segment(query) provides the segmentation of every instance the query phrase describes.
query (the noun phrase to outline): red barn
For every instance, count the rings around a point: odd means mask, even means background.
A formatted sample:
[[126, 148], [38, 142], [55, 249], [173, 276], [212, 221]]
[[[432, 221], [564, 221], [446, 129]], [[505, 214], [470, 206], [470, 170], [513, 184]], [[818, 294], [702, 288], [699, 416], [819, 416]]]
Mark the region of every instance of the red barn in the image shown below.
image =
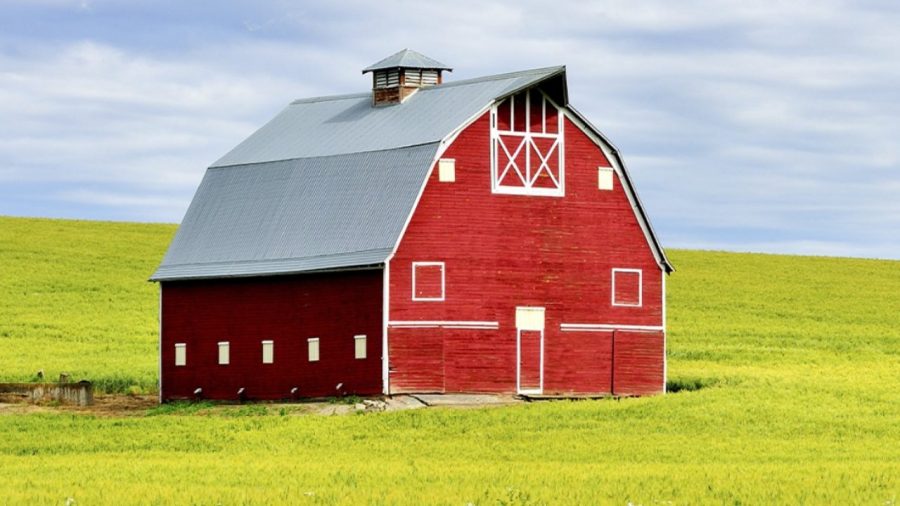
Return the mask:
[[443, 83], [446, 65], [406, 49], [363, 70], [373, 76], [372, 92], [297, 100], [209, 168], [153, 281], [160, 282], [160, 391], [162, 400], [199, 396], [216, 399], [280, 399], [348, 394], [391, 394], [405, 392], [497, 392], [531, 394], [651, 394], [665, 391], [665, 276], [673, 270], [653, 232], [616, 147], [568, 103], [565, 67], [552, 67]]

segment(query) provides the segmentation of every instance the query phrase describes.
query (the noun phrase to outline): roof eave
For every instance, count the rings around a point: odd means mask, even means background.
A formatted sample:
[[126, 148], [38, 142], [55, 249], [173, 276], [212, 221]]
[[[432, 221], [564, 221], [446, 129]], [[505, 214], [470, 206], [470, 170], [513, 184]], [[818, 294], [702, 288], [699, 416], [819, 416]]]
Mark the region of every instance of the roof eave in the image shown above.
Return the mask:
[[[674, 267], [667, 257], [665, 250], [658, 239], [652, 224], [636, 191], [631, 191], [636, 202], [636, 207], [649, 231], [649, 235], [655, 249], [659, 256], [659, 261], [660, 265], [667, 274], [675, 271]], [[575, 108], [570, 105], [567, 107], [572, 113], [608, 145], [617, 162], [622, 169], [622, 173], [629, 187], [634, 188], [623, 158], [620, 153], [618, 148], [603, 133]]]

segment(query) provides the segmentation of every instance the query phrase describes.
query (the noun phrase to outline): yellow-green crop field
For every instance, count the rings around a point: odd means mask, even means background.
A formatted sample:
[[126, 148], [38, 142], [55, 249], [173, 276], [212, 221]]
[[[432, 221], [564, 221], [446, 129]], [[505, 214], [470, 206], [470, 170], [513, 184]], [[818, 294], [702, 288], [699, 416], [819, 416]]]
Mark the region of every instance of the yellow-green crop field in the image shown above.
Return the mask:
[[[257, 504], [863, 504], [894, 506], [900, 499], [900, 262], [675, 250], [669, 254], [679, 270], [669, 278], [669, 375], [672, 386], [684, 390], [653, 398], [539, 403], [479, 409], [433, 409], [348, 416], [296, 416], [279, 405], [237, 406], [221, 409], [179, 405], [147, 410], [135, 416], [101, 416], [56, 409], [0, 415], [0, 504]], [[0, 379], [29, 380], [39, 368], [51, 376], [63, 371], [93, 379], [109, 391], [155, 388], [157, 287], [146, 282], [174, 230], [173, 226], [0, 218]]]

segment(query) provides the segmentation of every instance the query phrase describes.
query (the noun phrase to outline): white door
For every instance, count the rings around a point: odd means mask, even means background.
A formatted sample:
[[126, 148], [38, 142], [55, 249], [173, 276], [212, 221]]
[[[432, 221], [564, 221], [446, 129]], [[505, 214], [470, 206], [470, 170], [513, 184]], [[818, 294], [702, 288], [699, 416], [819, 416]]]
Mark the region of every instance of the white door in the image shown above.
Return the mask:
[[516, 359], [517, 367], [517, 392], [521, 394], [539, 394], [543, 392], [544, 327], [544, 308], [532, 307], [516, 307], [517, 355]]

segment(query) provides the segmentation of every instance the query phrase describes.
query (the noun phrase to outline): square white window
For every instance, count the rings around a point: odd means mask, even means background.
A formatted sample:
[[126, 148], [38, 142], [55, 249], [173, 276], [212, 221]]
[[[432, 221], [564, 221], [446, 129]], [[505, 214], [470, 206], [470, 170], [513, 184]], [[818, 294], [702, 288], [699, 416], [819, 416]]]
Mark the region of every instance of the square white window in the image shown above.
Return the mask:
[[623, 306], [640, 307], [642, 304], [642, 271], [637, 269], [614, 268], [612, 271], [612, 306]]
[[262, 343], [262, 364], [274, 364], [274, 342], [271, 340], [263, 340]]
[[355, 359], [367, 359], [367, 335], [354, 335], [355, 347]]
[[445, 266], [444, 262], [412, 262], [412, 300], [417, 301], [443, 301], [445, 298]]
[[613, 168], [609, 167], [598, 167], [598, 190], [613, 190], [614, 180], [614, 172]]
[[315, 362], [319, 361], [320, 357], [320, 347], [319, 338], [308, 338], [308, 362]]
[[230, 362], [230, 342], [218, 342], [218, 365], [228, 365]]
[[544, 330], [545, 316], [545, 309], [540, 307], [516, 307], [516, 327], [520, 330], [532, 330], [537, 331]]
[[455, 159], [440, 159], [438, 163], [439, 175], [439, 182], [455, 182]]
[[186, 366], [186, 343], [175, 343], [175, 366]]

